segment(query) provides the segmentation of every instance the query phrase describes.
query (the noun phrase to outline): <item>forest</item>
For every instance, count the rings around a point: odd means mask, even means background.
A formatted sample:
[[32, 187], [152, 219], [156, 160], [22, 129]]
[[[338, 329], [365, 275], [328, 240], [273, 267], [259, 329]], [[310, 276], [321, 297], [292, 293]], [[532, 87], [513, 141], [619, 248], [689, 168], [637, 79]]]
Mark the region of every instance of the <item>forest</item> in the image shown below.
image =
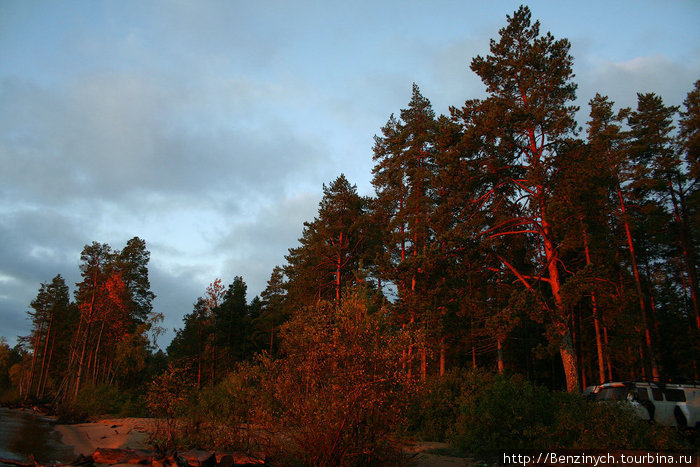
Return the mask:
[[[489, 54], [472, 58], [470, 68], [482, 80], [488, 95], [450, 107], [449, 115], [438, 115], [415, 83], [407, 107], [392, 115], [374, 138], [372, 182], [376, 194], [364, 198], [343, 174], [325, 185], [316, 217], [304, 223], [303, 236], [271, 274], [264, 292], [249, 300], [244, 278], [236, 276], [229, 285], [214, 277], [164, 352], [152, 345], [163, 317], [153, 312], [146, 242], [134, 236], [120, 251], [96, 242], [84, 247], [73, 299], [61, 274], [42, 284], [30, 306], [31, 332], [13, 348], [0, 343], [0, 391], [4, 400], [43, 401], [76, 413], [114, 411], [155, 414], [168, 420], [160, 436], [163, 444], [262, 446], [279, 457], [319, 465], [354, 464], [386, 456], [398, 432], [442, 440], [470, 449], [494, 445], [489, 433], [499, 433], [501, 446], [608, 446], [620, 437], [633, 445], [676, 446], [662, 427], [640, 427], [601, 408], [584, 409], [590, 418], [565, 428], [561, 419], [581, 409], [578, 393], [585, 387], [607, 381], [698, 379], [700, 354], [698, 259], [700, 230], [700, 79], [677, 106], [652, 93], [637, 93], [637, 108], [618, 108], [610, 97], [598, 93], [583, 110], [574, 105], [577, 90], [569, 41], [541, 32], [528, 7], [518, 8], [491, 42]], [[511, 425], [488, 426], [482, 413], [501, 410], [495, 401], [506, 399], [524, 413], [529, 428]], [[588, 422], [627, 432], [617, 437], [580, 428]]]

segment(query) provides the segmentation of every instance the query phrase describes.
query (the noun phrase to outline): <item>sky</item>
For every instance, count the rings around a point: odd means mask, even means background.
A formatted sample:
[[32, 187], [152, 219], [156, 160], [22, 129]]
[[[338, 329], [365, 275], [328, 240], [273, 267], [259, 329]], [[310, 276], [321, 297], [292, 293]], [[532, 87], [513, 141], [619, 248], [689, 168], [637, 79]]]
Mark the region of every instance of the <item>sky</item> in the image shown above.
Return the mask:
[[[0, 5], [0, 334], [12, 345], [31, 330], [26, 311], [41, 285], [60, 273], [74, 291], [83, 247], [96, 241], [120, 250], [132, 236], [144, 239], [151, 254], [149, 269], [155, 311], [165, 315], [159, 346], [165, 348], [196, 300], [217, 277], [228, 285], [241, 275], [248, 286], [249, 301], [264, 289], [274, 266], [284, 264], [288, 249], [297, 246], [304, 224], [315, 217], [324, 186], [343, 173], [362, 195], [373, 195], [371, 180], [373, 138], [392, 114], [407, 106], [415, 82], [438, 114], [449, 114], [449, 106], [461, 106], [465, 100], [485, 96], [483, 84], [469, 68], [471, 58], [489, 53], [489, 42], [521, 3], [512, 1], [440, 0], [303, 1], [289, 0], [224, 1], [192, 0], [51, 1], [1, 0]], [[579, 125], [585, 125], [588, 102], [598, 91], [621, 106], [636, 106], [636, 92], [656, 92], [667, 105], [680, 105], [700, 75], [700, 1], [591, 0], [587, 1], [530, 1], [533, 18], [541, 21], [541, 30], [570, 41], [578, 87]]]

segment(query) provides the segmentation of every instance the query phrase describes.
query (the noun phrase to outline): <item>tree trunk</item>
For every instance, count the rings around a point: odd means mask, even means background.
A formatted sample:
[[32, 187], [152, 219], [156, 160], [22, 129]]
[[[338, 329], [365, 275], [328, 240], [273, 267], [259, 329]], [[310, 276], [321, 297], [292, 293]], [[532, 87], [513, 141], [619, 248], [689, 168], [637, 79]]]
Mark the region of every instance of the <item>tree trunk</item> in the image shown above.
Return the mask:
[[581, 313], [579, 308], [579, 313], [573, 312], [572, 317], [573, 322], [572, 327], [572, 337], [577, 363], [579, 380], [582, 388], [586, 388], [586, 382], [585, 365], [586, 361], [584, 357], [582, 333], [581, 318], [577, 315]]
[[[96, 275], [93, 278], [91, 298], [87, 313], [85, 317], [85, 335], [83, 338], [82, 348], [78, 365], [78, 372], [75, 381], [74, 396], [74, 400], [77, 398], [81, 385], [84, 370], [85, 360], [85, 356], [89, 339], [90, 337], [92, 325], [92, 319], [94, 315], [97, 297], [96, 297], [98, 286], [98, 279]], [[76, 340], [81, 337], [76, 333]]]
[[444, 335], [441, 339], [440, 344], [440, 365], [439, 372], [440, 377], [444, 376], [445, 370], [445, 338]]
[[88, 340], [90, 333], [90, 325], [87, 326], [86, 334], [83, 340], [81, 353], [80, 358], [78, 362], [78, 371], [75, 382], [74, 395], [74, 400], [77, 399], [78, 394], [81, 386], [81, 381], [84, 369], [84, 363]]
[[577, 369], [577, 365], [571, 333], [567, 331], [562, 337], [562, 341], [560, 345], [560, 354], [562, 361], [566, 378], [567, 386], [567, 391], [570, 392], [578, 391], [580, 388], [577, 386], [579, 385]]
[[625, 204], [620, 185], [618, 181], [617, 187], [619, 202], [629, 250], [635, 282], [640, 308], [645, 337], [645, 341], [652, 370], [652, 375], [655, 380], [659, 380], [659, 374], [657, 366], [656, 359], [652, 346], [651, 337], [648, 321], [646, 308], [638, 266], [629, 224], [627, 217]]
[[43, 398], [44, 393], [47, 379], [48, 378], [52, 362], [53, 355], [55, 343], [55, 331], [51, 338], [51, 342], [49, 352], [49, 356], [47, 362], [46, 369], [46, 373], [44, 378], [43, 383], [40, 389], [39, 398]]
[[[599, 383], [603, 383], [605, 380], [605, 376], [603, 352], [603, 348], [601, 338], [599, 315], [599, 311], [597, 307], [595, 291], [591, 290], [591, 296], [592, 314], [593, 314], [596, 343], [598, 366], [598, 377]], [[579, 219], [582, 233], [587, 266], [592, 264], [588, 239], [587, 230], [581, 213], [579, 213]]]
[[94, 361], [93, 376], [92, 374], [93, 380], [93, 384], [97, 384], [97, 379], [99, 370], [99, 366], [98, 361], [100, 347], [105, 325], [105, 321], [103, 320], [101, 325], [100, 330], [95, 348], [94, 355]]
[[597, 312], [597, 308], [595, 304], [595, 295], [592, 295], [593, 312], [595, 333], [596, 337], [597, 358], [598, 364], [598, 382], [602, 384], [605, 380], [604, 356], [602, 340], [601, 333], [601, 327]]
[[470, 312], [470, 326], [471, 348], [472, 360], [472, 364], [473, 370], [477, 368], [475, 339], [474, 330], [473, 316]]
[[273, 355], [274, 337], [274, 322], [271, 326], [270, 335], [270, 353], [271, 357]]
[[49, 346], [49, 342], [52, 338], [51, 335], [54, 311], [52, 308], [51, 312], [46, 336], [45, 341], [44, 349], [42, 357], [41, 368], [37, 390], [37, 395], [41, 397], [43, 390], [43, 386], [45, 379], [47, 370], [47, 357]]
[[497, 338], [497, 365], [498, 373], [502, 375], [504, 374], [504, 364], [503, 357], [502, 344], [502, 340], [501, 338]]
[[36, 315], [40, 319], [34, 332], [35, 333], [32, 346], [32, 356], [30, 372], [29, 377], [29, 381], [27, 387], [27, 392], [25, 397], [31, 396], [34, 384], [36, 370], [36, 366], [38, 357], [39, 349], [41, 345], [41, 335], [43, 331], [43, 317], [39, 315], [40, 311], [37, 310]]
[[679, 226], [681, 244], [686, 272], [688, 278], [691, 300], [695, 316], [696, 325], [696, 329], [700, 331], [700, 314], [698, 300], [698, 285], [696, 271], [696, 257], [694, 248], [689, 230], [684, 198], [682, 189], [678, 189], [678, 197], [680, 201], [680, 207], [673, 187], [670, 180], [668, 183], [674, 210], [674, 216]]
[[[606, 361], [608, 376], [608, 381], [612, 381], [613, 380], [612, 371], [612, 367], [610, 358], [610, 354], [608, 351], [606, 354]], [[603, 327], [604, 340], [606, 348], [607, 350], [609, 347], [608, 331], [606, 326]]]
[[559, 260], [556, 248], [552, 240], [552, 235], [550, 226], [545, 217], [545, 210], [543, 206], [540, 208], [541, 218], [541, 222], [543, 233], [542, 237], [549, 276], [549, 283], [555, 304], [555, 314], [554, 321], [561, 337], [560, 348], [560, 353], [566, 378], [567, 391], [572, 392], [580, 390], [580, 384], [578, 376], [578, 366], [571, 333], [570, 324], [565, 312], [561, 295], [561, 281], [558, 269], [558, 262]]
[[340, 306], [341, 294], [341, 278], [342, 258], [341, 254], [343, 242], [343, 232], [340, 232], [339, 237], [339, 248], [337, 256], [336, 267], [335, 290], [336, 304]]

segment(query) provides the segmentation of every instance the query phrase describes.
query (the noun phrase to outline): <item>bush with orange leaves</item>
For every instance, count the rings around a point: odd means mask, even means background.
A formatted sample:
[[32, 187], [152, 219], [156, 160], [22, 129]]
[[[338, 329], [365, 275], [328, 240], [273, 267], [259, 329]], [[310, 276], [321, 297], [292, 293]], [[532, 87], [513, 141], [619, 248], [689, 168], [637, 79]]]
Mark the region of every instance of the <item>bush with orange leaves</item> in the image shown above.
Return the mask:
[[409, 331], [392, 326], [384, 309], [369, 313], [365, 300], [355, 295], [346, 296], [340, 307], [330, 303], [320, 303], [296, 314], [281, 330], [283, 358], [273, 359], [263, 354], [248, 370], [249, 377], [254, 374], [260, 397], [251, 408], [254, 422], [263, 436], [258, 440], [278, 464], [329, 465], [366, 465], [373, 462], [391, 463], [399, 461], [400, 447], [392, 440], [396, 429], [404, 424], [408, 394], [413, 389], [402, 359], [404, 350], [415, 344], [417, 336]]

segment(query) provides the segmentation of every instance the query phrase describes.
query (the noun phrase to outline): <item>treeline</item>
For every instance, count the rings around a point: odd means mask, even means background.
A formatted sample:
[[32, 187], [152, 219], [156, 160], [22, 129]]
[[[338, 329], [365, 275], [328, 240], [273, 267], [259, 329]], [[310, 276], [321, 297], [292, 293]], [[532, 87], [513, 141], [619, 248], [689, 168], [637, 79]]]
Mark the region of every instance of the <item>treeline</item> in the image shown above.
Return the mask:
[[[700, 239], [700, 80], [688, 94], [682, 106], [668, 105], [654, 93], [639, 93], [636, 108], [616, 108], [611, 98], [598, 94], [589, 102], [588, 119], [582, 127], [578, 121], [569, 41], [541, 33], [527, 6], [513, 13], [486, 55], [473, 58], [470, 68], [483, 80], [488, 96], [451, 107], [449, 115], [437, 115], [415, 84], [407, 107], [389, 118], [374, 140], [373, 197], [362, 197], [343, 174], [325, 186], [316, 218], [305, 223], [299, 245], [290, 249], [283, 266], [275, 267], [265, 290], [249, 302], [244, 278], [236, 276], [228, 288], [217, 278], [196, 302], [167, 350], [171, 374], [183, 374], [198, 388], [213, 388], [239, 374], [242, 362], [259, 362], [254, 372], [291, 365], [300, 377], [291, 386], [315, 387], [303, 365], [311, 365], [318, 375], [354, 365], [357, 353], [324, 347], [310, 364], [301, 356], [351, 328], [358, 332], [337, 345], [355, 345], [352, 339], [378, 340], [361, 322], [369, 315], [393, 341], [406, 343], [392, 356], [409, 382], [427, 380], [458, 368], [484, 368], [521, 375], [536, 383], [572, 391], [609, 379], [698, 378], [700, 315], [698, 311], [698, 243]], [[24, 398], [52, 395], [59, 400], [74, 400], [86, 384], [137, 387], [149, 380], [159, 361], [146, 339], [160, 318], [152, 312], [145, 242], [135, 237], [120, 251], [95, 242], [83, 249], [80, 281], [72, 302], [62, 276], [42, 285], [31, 307], [32, 331], [14, 351], [0, 344], [0, 363], [9, 367], [9, 378]], [[334, 333], [332, 327], [349, 321], [351, 315], [358, 321]], [[363, 368], [347, 387], [361, 385]], [[321, 311], [337, 317], [324, 322]]]
[[31, 333], [20, 338], [16, 349], [10, 349], [3, 343], [4, 362], [9, 381], [4, 381], [6, 387], [12, 385], [17, 392], [15, 396], [22, 400], [36, 400], [70, 405], [76, 401], [82, 388], [104, 385], [126, 390], [136, 388], [148, 381], [147, 366], [157, 360], [148, 332], [157, 333], [162, 316], [152, 312], [152, 301], [155, 296], [150, 287], [148, 268], [150, 254], [143, 239], [134, 236], [122, 250], [114, 250], [108, 245], [95, 242], [85, 246], [81, 254], [81, 282], [77, 283], [73, 301], [63, 277], [59, 274], [47, 283], [42, 283], [36, 297], [30, 304]]
[[195, 365], [199, 384], [218, 381], [217, 372], [264, 349], [275, 355], [279, 325], [317, 301], [340, 304], [345, 290], [363, 286], [375, 307], [386, 306], [396, 327], [421, 330], [423, 340], [403, 350], [406, 372], [420, 379], [443, 374], [451, 367], [484, 367], [526, 375], [532, 381], [573, 391], [608, 379], [697, 378], [700, 335], [697, 268], [700, 219], [699, 214], [700, 80], [689, 93], [682, 106], [668, 105], [655, 93], [639, 93], [636, 108], [616, 108], [611, 98], [598, 94], [589, 102], [588, 119], [582, 128], [576, 120], [575, 91], [569, 42], [540, 32], [527, 7], [520, 7], [492, 42], [489, 55], [472, 59], [471, 68], [482, 80], [489, 95], [450, 108], [450, 114], [438, 116], [415, 84], [408, 107], [391, 117], [375, 138], [373, 180], [375, 197], [361, 197], [343, 174], [326, 186], [317, 216], [306, 224], [299, 245], [290, 249], [284, 266], [275, 268], [265, 291], [246, 306], [244, 281], [238, 276], [226, 291], [217, 281], [197, 303], [169, 348], [170, 357], [189, 358]]

